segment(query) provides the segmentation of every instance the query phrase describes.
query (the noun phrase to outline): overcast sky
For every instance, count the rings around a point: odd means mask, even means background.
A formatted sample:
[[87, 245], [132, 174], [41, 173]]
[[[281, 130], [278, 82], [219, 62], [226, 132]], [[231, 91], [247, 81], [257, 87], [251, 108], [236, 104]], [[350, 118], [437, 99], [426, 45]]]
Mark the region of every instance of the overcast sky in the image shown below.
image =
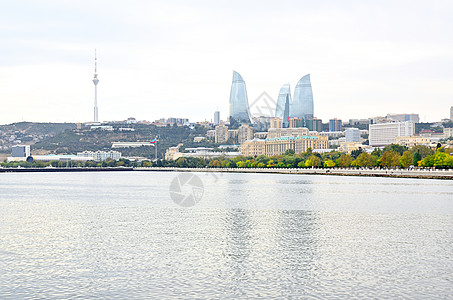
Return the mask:
[[449, 116], [449, 109], [453, 104], [453, 1], [284, 1], [112, 1], [74, 1], [52, 0], [29, 1], [3, 0], [0, 12], [0, 124], [22, 121], [80, 122], [91, 121], [93, 117], [94, 87], [92, 80], [94, 69], [94, 48], [98, 53], [98, 96], [100, 120], [123, 120], [130, 117], [152, 121], [162, 117], [185, 117], [193, 121], [211, 120], [216, 109], [220, 110], [222, 119], [227, 118], [229, 95], [233, 70], [238, 71], [246, 82], [250, 104], [264, 91], [276, 99], [281, 85], [290, 82], [292, 91], [301, 77], [310, 72], [313, 90], [315, 116], [324, 120], [335, 117], [343, 119], [384, 116], [388, 113], [418, 113], [423, 121], [436, 121]]

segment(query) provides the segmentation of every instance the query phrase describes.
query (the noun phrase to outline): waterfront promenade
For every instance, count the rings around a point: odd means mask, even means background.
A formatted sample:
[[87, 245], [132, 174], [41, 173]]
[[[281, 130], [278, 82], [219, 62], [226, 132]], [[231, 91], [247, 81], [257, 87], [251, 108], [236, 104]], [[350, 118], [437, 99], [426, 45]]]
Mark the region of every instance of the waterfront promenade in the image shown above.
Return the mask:
[[374, 169], [338, 168], [286, 168], [187, 168], [165, 167], [152, 167], [148, 168], [135, 168], [136, 171], [165, 171], [188, 172], [217, 172], [240, 173], [264, 173], [287, 174], [325, 175], [352, 176], [363, 176], [386, 177], [418, 178], [447, 179], [453, 179], [453, 169], [445, 170], [437, 169]]
[[93, 167], [91, 168], [0, 168], [0, 173], [15, 172], [84, 172], [129, 171], [156, 171], [179, 172], [196, 172], [239, 173], [289, 174], [322, 175], [353, 176], [388, 177], [409, 178], [438, 179], [453, 179], [453, 169], [396, 169], [348, 168], [258, 168], [189, 168], [167, 167], [109, 167], [97, 168]]

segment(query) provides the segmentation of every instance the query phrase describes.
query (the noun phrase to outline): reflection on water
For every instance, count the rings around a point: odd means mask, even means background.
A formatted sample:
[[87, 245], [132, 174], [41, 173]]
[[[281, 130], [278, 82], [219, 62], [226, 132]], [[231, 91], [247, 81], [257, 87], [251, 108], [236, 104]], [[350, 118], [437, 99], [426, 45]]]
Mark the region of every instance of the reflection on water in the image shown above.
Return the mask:
[[176, 173], [132, 172], [134, 173], [0, 174], [0, 299], [35, 298], [333, 298], [452, 298], [453, 240], [453, 185], [452, 181], [264, 174], [222, 174], [217, 178], [200, 174], [205, 186], [205, 195], [196, 207], [188, 209], [179, 207], [171, 200], [168, 188]]

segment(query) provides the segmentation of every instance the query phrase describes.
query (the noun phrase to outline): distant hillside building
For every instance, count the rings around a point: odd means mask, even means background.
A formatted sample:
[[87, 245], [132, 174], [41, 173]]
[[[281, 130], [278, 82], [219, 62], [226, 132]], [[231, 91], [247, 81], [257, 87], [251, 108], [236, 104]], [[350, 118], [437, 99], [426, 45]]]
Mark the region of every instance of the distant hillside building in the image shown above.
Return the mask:
[[154, 146], [154, 144], [152, 144], [149, 142], [113, 142], [112, 144], [112, 148], [133, 148], [145, 146]]
[[383, 146], [391, 144], [396, 142], [396, 137], [403, 136], [413, 136], [415, 132], [415, 126], [414, 122], [410, 121], [404, 122], [399, 122], [376, 124], [370, 124], [369, 129], [369, 142], [370, 146]]
[[387, 118], [394, 121], [404, 122], [407, 121], [411, 121], [415, 123], [419, 123], [420, 121], [419, 114], [387, 114]]
[[453, 106], [451, 106], [450, 109], [450, 119], [453, 123]]

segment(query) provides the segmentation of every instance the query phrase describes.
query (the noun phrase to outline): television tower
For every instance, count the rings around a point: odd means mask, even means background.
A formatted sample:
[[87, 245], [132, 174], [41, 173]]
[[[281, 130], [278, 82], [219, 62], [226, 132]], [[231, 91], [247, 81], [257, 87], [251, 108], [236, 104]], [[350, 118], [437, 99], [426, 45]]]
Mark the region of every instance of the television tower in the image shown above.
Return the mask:
[[95, 90], [94, 107], [94, 122], [98, 122], [98, 114], [97, 97], [97, 85], [99, 81], [99, 80], [97, 77], [97, 63], [96, 48], [95, 51], [95, 71], [93, 80], [92, 80], [95, 86]]

